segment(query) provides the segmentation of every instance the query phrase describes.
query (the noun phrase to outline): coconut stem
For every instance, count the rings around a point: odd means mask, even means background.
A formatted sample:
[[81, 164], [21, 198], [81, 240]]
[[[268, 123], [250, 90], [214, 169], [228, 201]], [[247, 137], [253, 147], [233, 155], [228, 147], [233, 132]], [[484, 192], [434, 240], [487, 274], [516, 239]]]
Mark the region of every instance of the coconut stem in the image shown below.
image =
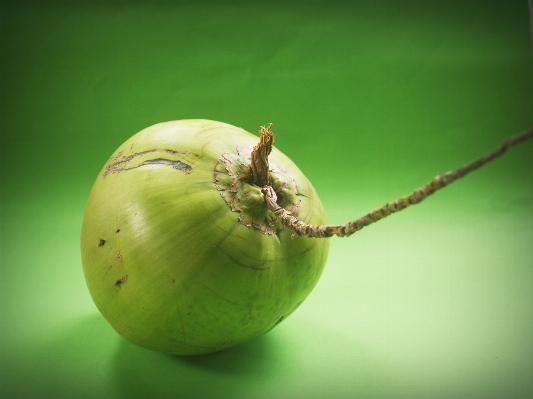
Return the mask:
[[265, 196], [268, 207], [284, 225], [294, 230], [294, 235], [319, 238], [328, 237], [335, 235], [341, 237], [350, 235], [363, 228], [411, 205], [419, 203], [433, 193], [501, 155], [510, 147], [533, 137], [533, 129], [509, 138], [493, 151], [486, 154], [480, 158], [455, 170], [448, 172], [441, 176], [437, 176], [427, 183], [410, 194], [388, 203], [370, 212], [358, 219], [341, 225], [326, 225], [314, 226], [306, 224], [295, 217], [289, 212], [275, 203], [277, 200], [276, 194], [270, 185], [264, 185], [262, 190]]
[[253, 149], [251, 155], [251, 166], [254, 182], [258, 187], [268, 186], [272, 185], [269, 169], [268, 157], [272, 149], [274, 141], [274, 135], [270, 130], [273, 125], [271, 122], [266, 128], [261, 125], [260, 134], [260, 142]]

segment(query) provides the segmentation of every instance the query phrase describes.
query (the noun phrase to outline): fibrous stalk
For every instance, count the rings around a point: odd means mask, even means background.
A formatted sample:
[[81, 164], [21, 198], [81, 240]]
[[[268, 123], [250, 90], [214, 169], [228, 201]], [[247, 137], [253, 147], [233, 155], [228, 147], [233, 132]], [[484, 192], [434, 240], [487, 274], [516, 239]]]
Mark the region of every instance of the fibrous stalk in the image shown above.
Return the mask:
[[510, 147], [533, 137], [533, 128], [523, 133], [511, 137], [504, 141], [498, 148], [476, 160], [465, 165], [455, 170], [448, 172], [441, 176], [437, 176], [427, 183], [410, 194], [393, 201], [389, 202], [357, 219], [341, 225], [323, 225], [317, 226], [309, 225], [299, 220], [288, 211], [277, 204], [277, 195], [270, 185], [264, 184], [262, 190], [268, 207], [286, 227], [293, 229], [296, 236], [302, 236], [318, 238], [330, 237], [336, 235], [340, 237], [349, 236], [355, 232], [394, 213], [404, 209], [411, 205], [419, 203], [433, 193], [501, 155]]
[[254, 147], [251, 154], [251, 166], [254, 182], [259, 187], [268, 186], [272, 185], [269, 169], [268, 157], [272, 149], [274, 141], [274, 136], [270, 129], [273, 125], [271, 122], [266, 128], [262, 126], [260, 132], [260, 143]]

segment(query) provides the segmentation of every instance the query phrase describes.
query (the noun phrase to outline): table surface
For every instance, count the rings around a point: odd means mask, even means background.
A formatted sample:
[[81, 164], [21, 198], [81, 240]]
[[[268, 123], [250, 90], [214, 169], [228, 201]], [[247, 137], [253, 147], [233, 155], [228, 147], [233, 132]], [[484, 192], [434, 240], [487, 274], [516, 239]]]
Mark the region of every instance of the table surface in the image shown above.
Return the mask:
[[432, 178], [492, 150], [507, 137], [533, 126], [531, 42], [527, 1], [478, 2], [421, 1], [272, 3], [162, 2], [14, 2], [1, 4], [1, 107], [0, 397], [13, 398], [211, 397], [216, 398], [389, 398], [524, 398], [533, 396], [533, 172], [532, 142], [525, 143], [423, 202], [346, 238], [332, 238], [329, 259], [318, 285], [299, 309], [270, 332], [242, 346], [222, 352], [194, 357], [174, 357], [137, 347], [119, 336], [98, 312], [85, 285], [79, 249], [81, 222], [90, 189], [101, 167], [120, 144], [142, 128], [167, 120], [201, 118], [224, 121], [257, 134], [259, 127], [273, 121], [277, 147], [287, 154], [314, 184], [332, 223], [343, 223], [414, 190]]

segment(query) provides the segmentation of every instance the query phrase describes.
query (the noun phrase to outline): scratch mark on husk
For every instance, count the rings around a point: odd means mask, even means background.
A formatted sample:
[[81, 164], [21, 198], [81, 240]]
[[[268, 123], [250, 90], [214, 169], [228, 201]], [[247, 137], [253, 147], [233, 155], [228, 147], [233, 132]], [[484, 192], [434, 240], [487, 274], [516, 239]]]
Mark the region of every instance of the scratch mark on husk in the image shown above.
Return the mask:
[[[152, 153], [163, 152], [175, 156], [182, 155], [186, 157], [192, 155], [189, 153], [180, 153], [174, 150], [166, 149], [153, 149], [151, 150], [143, 151], [126, 156], [123, 156], [121, 151], [107, 166], [103, 174], [104, 179], [108, 175], [130, 170], [149, 165], [168, 165], [174, 168], [174, 169], [189, 173], [193, 170], [192, 166], [180, 160], [173, 160], [162, 157], [144, 161], [138, 165], [129, 167], [127, 164], [135, 158], [141, 156]], [[191, 154], [196, 156], [196, 154]]]

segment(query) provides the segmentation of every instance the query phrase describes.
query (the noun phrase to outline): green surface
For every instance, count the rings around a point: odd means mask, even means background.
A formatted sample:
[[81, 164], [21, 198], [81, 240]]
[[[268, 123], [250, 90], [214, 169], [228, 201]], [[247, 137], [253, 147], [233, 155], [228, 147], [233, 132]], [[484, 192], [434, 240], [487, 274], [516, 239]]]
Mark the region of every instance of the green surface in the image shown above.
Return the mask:
[[277, 147], [290, 156], [316, 187], [332, 223], [344, 222], [411, 191], [436, 175], [457, 167], [496, 147], [502, 140], [533, 125], [531, 34], [527, 1], [414, 1], [325, 2], [172, 2], [1, 2], [0, 95], [1, 157], [0, 398], [224, 397], [239, 398], [429, 398], [527, 398], [533, 396], [533, 143], [524, 144], [420, 204], [345, 239], [331, 239], [330, 256], [321, 280], [306, 302], [276, 329], [244, 346], [216, 354], [190, 358], [172, 357], [133, 346], [113, 331], [91, 301], [81, 270], [79, 239], [84, 206], [97, 173], [117, 147], [134, 133], [160, 121], [194, 118], [221, 120], [257, 134], [259, 126], [273, 121]]

